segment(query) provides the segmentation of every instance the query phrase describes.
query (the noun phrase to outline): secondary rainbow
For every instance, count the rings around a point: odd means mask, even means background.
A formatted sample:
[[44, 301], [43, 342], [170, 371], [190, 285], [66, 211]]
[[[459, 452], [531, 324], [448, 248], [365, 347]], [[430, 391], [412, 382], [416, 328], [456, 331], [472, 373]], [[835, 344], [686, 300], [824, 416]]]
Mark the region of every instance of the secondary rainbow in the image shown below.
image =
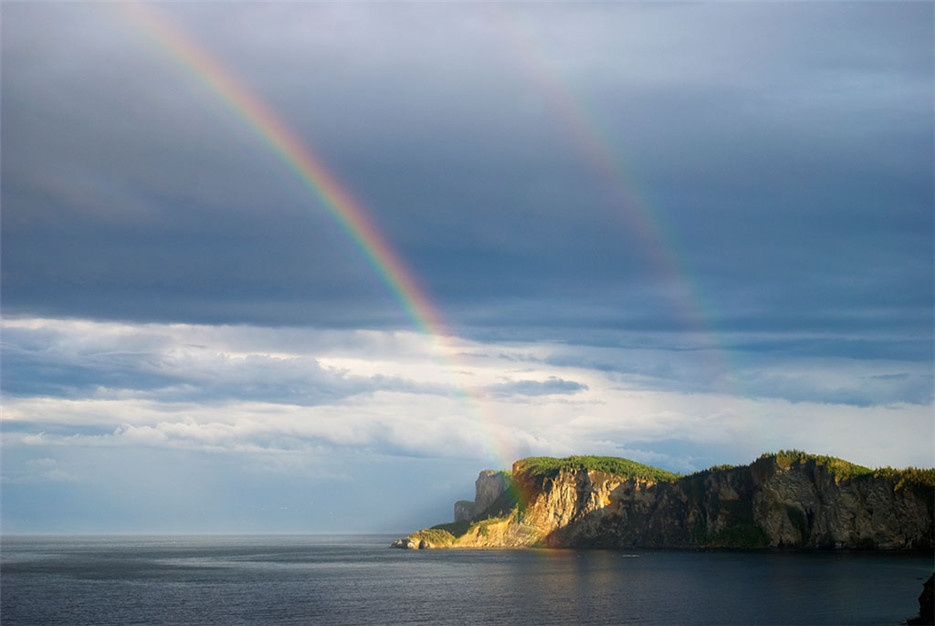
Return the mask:
[[495, 2], [482, 5], [510, 51], [507, 57], [517, 60], [521, 71], [549, 104], [571, 141], [595, 172], [615, 195], [617, 215], [624, 223], [629, 239], [638, 242], [650, 266], [671, 290], [669, 300], [684, 329], [691, 332], [694, 347], [706, 350], [717, 373], [721, 375], [722, 391], [732, 393], [725, 352], [718, 343], [717, 334], [711, 323], [711, 306], [701, 294], [701, 290], [689, 278], [692, 274], [689, 261], [679, 254], [675, 236], [665, 231], [650, 205], [638, 192], [638, 188], [623, 160], [606, 139], [610, 134], [603, 131], [599, 115], [585, 104], [549, 61], [550, 55], [532, 28], [527, 26], [510, 6]]

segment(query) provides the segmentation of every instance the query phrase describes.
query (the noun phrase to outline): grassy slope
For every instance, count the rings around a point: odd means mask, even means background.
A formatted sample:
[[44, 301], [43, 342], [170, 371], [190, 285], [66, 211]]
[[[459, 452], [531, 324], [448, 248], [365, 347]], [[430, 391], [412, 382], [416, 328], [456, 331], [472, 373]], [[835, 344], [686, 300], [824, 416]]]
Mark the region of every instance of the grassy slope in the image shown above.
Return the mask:
[[541, 457], [530, 457], [516, 462], [513, 468], [528, 475], [535, 476], [552, 477], [556, 476], [562, 471], [575, 471], [584, 470], [597, 471], [629, 478], [635, 478], [657, 482], [666, 481], [677, 479], [678, 475], [668, 471], [621, 458], [602, 456], [572, 456], [565, 458]]

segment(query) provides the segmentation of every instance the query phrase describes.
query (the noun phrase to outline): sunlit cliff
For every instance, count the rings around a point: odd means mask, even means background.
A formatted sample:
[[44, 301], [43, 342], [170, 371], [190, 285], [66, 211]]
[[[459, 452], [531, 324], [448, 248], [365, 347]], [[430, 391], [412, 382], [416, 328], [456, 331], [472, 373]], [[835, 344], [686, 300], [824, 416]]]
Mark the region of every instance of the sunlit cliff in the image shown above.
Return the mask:
[[480, 548], [541, 547], [570, 548], [767, 548], [932, 550], [935, 469], [868, 469], [843, 460], [794, 451], [763, 455], [747, 466], [720, 466], [683, 477], [624, 459], [608, 457], [531, 458], [514, 462], [511, 472], [483, 471], [476, 481], [476, 502], [459, 502], [455, 508], [455, 521], [419, 531], [394, 543], [395, 547], [426, 548], [449, 547]]

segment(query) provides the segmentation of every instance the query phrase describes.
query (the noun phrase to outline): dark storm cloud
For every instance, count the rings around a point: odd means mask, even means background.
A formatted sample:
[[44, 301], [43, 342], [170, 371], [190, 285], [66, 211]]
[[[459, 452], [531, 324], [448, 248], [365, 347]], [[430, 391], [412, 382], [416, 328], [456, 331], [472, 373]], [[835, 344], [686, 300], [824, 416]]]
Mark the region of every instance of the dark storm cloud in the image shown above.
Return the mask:
[[[504, 7], [283, 4], [165, 5], [159, 7], [273, 107], [361, 201], [454, 325], [467, 331], [585, 337], [584, 328], [683, 330], [686, 320], [674, 311], [694, 307], [721, 331], [880, 333], [902, 343], [930, 332], [932, 310], [932, 7], [925, 4], [617, 5]], [[401, 326], [409, 323], [354, 245], [258, 139], [199, 81], [115, 11], [99, 6], [5, 6], [3, 94], [4, 305], [13, 312], [134, 319], [337, 326]], [[585, 126], [616, 156], [626, 177], [612, 182], [595, 170], [557, 99], [572, 103]], [[634, 211], [660, 226], [661, 239], [640, 239], [626, 214]], [[658, 268], [659, 256], [672, 258], [680, 277]], [[636, 201], [621, 204], [614, 185], [623, 185]]]

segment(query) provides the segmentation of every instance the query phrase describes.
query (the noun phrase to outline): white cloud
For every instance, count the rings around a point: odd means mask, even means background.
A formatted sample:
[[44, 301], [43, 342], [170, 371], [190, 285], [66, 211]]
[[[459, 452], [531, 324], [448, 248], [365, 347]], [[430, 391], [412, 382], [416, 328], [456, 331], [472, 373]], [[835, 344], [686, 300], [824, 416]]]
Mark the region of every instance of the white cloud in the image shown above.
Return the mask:
[[[698, 361], [698, 353], [667, 350], [594, 348], [546, 344], [486, 344], [451, 338], [443, 342], [413, 333], [109, 323], [80, 320], [5, 319], [5, 350], [31, 353], [38, 378], [47, 364], [57, 364], [53, 376], [69, 377], [71, 370], [90, 366], [108, 385], [87, 383], [66, 395], [15, 393], [4, 398], [4, 446], [117, 446], [292, 455], [321, 448], [401, 455], [464, 458], [501, 466], [530, 454], [635, 453], [644, 462], [666, 462], [680, 469], [708, 462], [702, 450], [729, 450], [730, 462], [743, 462], [767, 450], [795, 447], [877, 465], [925, 464], [931, 453], [931, 403], [890, 402], [862, 407], [837, 402], [841, 386], [903, 384], [902, 364], [823, 361], [786, 362], [783, 369], [739, 376], [773, 378], [774, 397], [675, 390], [682, 376], [694, 376], [687, 364]], [[171, 383], [154, 386], [146, 383], [147, 377], [165, 377]], [[696, 461], [684, 449], [694, 448]]]
[[[838, 456], [869, 466], [931, 465], [933, 404], [894, 403], [862, 407], [844, 404], [676, 390], [675, 382], [692, 371], [686, 363], [672, 363], [684, 353], [665, 348], [632, 350], [540, 343], [480, 343], [454, 338], [441, 343], [414, 333], [115, 323], [48, 319], [6, 319], [4, 323], [4, 386], [16, 383], [21, 389], [3, 396], [2, 437], [5, 529], [36, 532], [35, 519], [54, 532], [129, 528], [169, 530], [400, 530], [450, 518], [451, 501], [471, 497], [474, 475], [484, 467], [503, 468], [529, 455], [608, 454], [686, 473], [718, 463], [747, 463], [766, 451], [789, 447]], [[30, 354], [28, 374], [39, 379], [76, 377], [75, 370], [88, 369], [101, 380], [62, 388], [7, 380], [10, 354]], [[303, 386], [320, 386], [324, 378], [345, 392], [304, 404]], [[797, 364], [808, 377], [833, 382], [841, 376], [808, 361]], [[34, 511], [58, 509], [64, 490], [76, 493], [62, 519]], [[878, 382], [886, 385], [897, 368], [884, 363]], [[279, 396], [285, 380], [298, 389]], [[40, 485], [51, 494], [48, 499], [34, 491]], [[149, 376], [171, 383], [146, 384]], [[640, 361], [637, 373], [626, 366]]]

